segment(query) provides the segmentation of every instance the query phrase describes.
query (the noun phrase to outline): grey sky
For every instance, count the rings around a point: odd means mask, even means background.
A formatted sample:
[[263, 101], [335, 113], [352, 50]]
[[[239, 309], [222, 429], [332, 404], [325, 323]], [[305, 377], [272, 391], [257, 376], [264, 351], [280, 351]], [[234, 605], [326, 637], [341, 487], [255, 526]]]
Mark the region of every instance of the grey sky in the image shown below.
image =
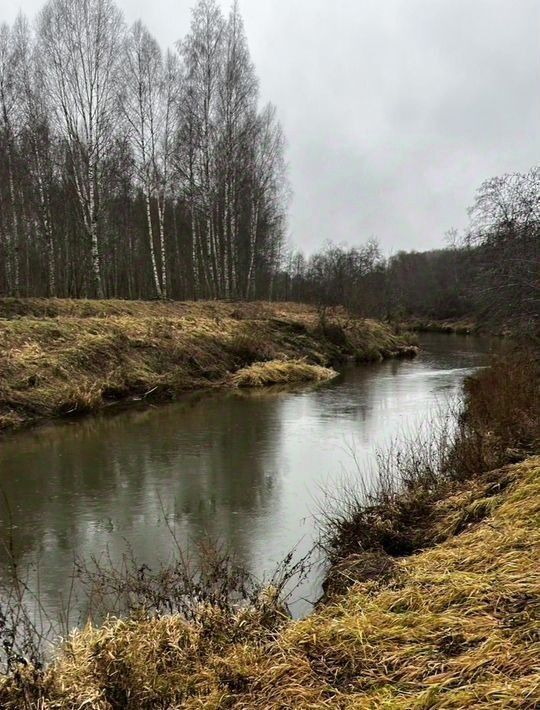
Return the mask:
[[[466, 209], [482, 179], [507, 171], [524, 170], [537, 162], [540, 152], [540, 0], [289, 0], [240, 0], [251, 50], [261, 82], [262, 98], [276, 104], [289, 142], [288, 157], [294, 198], [291, 206], [290, 227], [292, 242], [310, 253], [327, 239], [354, 244], [376, 236], [387, 253], [401, 249], [425, 249], [442, 245], [446, 229], [466, 225]], [[116, 0], [129, 22], [140, 17], [163, 45], [172, 45], [189, 27], [191, 0]], [[1, 0], [0, 20], [12, 21], [19, 9], [32, 18], [43, 3], [39, 0]]]

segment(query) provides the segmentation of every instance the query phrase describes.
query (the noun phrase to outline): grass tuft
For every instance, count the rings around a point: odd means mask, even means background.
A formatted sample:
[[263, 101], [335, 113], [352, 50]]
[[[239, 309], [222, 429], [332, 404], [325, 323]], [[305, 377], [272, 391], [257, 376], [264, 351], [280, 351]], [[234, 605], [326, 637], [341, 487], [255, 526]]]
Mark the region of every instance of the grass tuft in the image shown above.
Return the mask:
[[274, 360], [267, 362], [255, 363], [240, 370], [231, 377], [231, 384], [236, 387], [259, 387], [301, 382], [323, 382], [334, 378], [338, 374], [335, 370], [317, 365], [313, 365], [301, 360]]

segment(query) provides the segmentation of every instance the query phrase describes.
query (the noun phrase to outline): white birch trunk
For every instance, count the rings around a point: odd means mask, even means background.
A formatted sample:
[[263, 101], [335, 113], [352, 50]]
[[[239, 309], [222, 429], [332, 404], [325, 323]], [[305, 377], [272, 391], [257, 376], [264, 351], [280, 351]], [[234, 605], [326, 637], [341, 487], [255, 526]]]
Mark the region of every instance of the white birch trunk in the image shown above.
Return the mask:
[[47, 256], [48, 288], [48, 294], [51, 298], [56, 295], [55, 255], [54, 241], [48, 201], [45, 195], [45, 190], [43, 182], [42, 165], [38, 150], [35, 151], [36, 167], [36, 175], [42, 223], [46, 246]]
[[199, 254], [198, 253], [199, 249], [198, 244], [198, 238], [196, 226], [196, 221], [194, 208], [192, 202], [191, 207], [191, 221], [192, 243], [192, 260], [193, 282], [193, 295], [195, 300], [199, 299], [200, 291]]
[[258, 222], [258, 214], [259, 212], [258, 203], [255, 201], [252, 207], [249, 247], [250, 248], [246, 290], [246, 299], [249, 299], [254, 288], [254, 275], [255, 253], [256, 242]]
[[99, 248], [98, 222], [95, 189], [94, 183], [95, 179], [95, 173], [91, 160], [88, 167], [88, 204], [90, 227], [91, 252], [92, 266], [97, 299], [104, 299], [104, 292], [102, 280], [100, 255]]
[[160, 201], [158, 198], [158, 211], [159, 233], [161, 264], [161, 298], [167, 298], [168, 294], [167, 265], [165, 230], [164, 226], [165, 214], [165, 200], [163, 195]]
[[155, 253], [152, 221], [150, 196], [147, 189], [145, 192], [145, 199], [147, 223], [148, 231], [152, 270], [157, 297], [162, 299], [162, 289], [160, 283]]
[[230, 298], [230, 288], [229, 243], [229, 200], [228, 180], [225, 184], [224, 211], [223, 218], [222, 243], [223, 265], [224, 287], [224, 292], [225, 298]]
[[233, 193], [233, 198], [231, 202], [230, 234], [230, 251], [231, 273], [231, 285], [232, 291], [235, 296], [238, 294], [237, 273], [237, 245], [236, 222], [236, 186], [234, 186]]

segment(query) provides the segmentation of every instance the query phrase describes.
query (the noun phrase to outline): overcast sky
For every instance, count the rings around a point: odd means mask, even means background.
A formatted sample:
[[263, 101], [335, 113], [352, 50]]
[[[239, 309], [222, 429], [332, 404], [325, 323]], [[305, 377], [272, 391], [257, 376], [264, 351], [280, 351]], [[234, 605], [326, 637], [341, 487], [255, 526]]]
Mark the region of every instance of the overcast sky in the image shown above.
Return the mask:
[[[496, 174], [528, 168], [540, 159], [540, 0], [278, 0], [239, 0], [253, 57], [261, 83], [262, 98], [276, 103], [288, 141], [288, 158], [293, 194], [290, 217], [291, 241], [309, 253], [329, 239], [354, 245], [376, 236], [387, 254], [402, 249], [426, 249], [443, 245], [445, 232], [452, 227], [463, 228], [467, 222], [466, 211], [481, 180]], [[117, 2], [129, 23], [140, 17], [164, 46], [172, 44], [188, 30], [192, 0], [121, 0]], [[31, 19], [43, 4], [40, 0], [0, 0], [0, 20], [12, 21], [20, 9]]]

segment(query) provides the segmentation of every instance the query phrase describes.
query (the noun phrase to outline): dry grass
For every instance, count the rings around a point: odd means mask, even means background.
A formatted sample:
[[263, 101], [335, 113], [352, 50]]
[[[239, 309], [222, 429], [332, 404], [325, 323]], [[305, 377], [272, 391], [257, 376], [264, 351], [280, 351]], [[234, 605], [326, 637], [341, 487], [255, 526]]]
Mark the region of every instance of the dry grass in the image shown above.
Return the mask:
[[[540, 359], [537, 351], [522, 346], [510, 354], [494, 359], [489, 368], [483, 370], [476, 376], [468, 379], [465, 384], [465, 411], [462, 419], [461, 438], [475, 439], [477, 458], [484, 469], [494, 468], [508, 462], [519, 460], [540, 449]], [[465, 467], [459, 460], [453, 466]], [[479, 469], [473, 458], [472, 469]]]
[[[540, 698], [540, 457], [490, 475], [510, 483], [486, 495], [485, 482], [470, 484], [440, 506], [439, 531], [444, 540], [430, 550], [397, 560], [391, 576], [357, 584], [303, 621], [291, 622], [279, 617], [275, 624], [261, 623], [260, 610], [242, 610], [231, 616], [210, 607], [202, 607], [196, 620], [189, 623], [176, 616], [111, 619], [101, 628], [88, 627], [72, 636], [43, 676], [25, 667], [17, 677], [5, 678], [0, 685], [0, 701], [5, 709], [31, 707], [46, 709], [91, 707], [97, 710], [163, 708], [260, 708], [265, 710], [335, 708], [411, 710], [481, 708], [538, 708]], [[481, 522], [473, 518], [456, 526], [456, 515], [473, 506], [483, 508]], [[271, 594], [262, 606], [274, 608]]]
[[324, 604], [302, 621], [289, 620], [273, 587], [243, 608], [207, 602], [194, 608], [192, 614], [166, 613], [154, 605], [124, 619], [110, 617], [101, 627], [86, 626], [61, 644], [52, 663], [43, 670], [27, 665], [11, 665], [11, 672], [0, 680], [0, 706], [4, 708], [127, 710], [221, 708], [274, 710], [334, 708], [411, 710], [480, 708], [532, 710], [540, 706], [540, 459], [531, 455], [524, 461], [487, 471], [490, 461], [500, 464], [538, 448], [538, 374], [535, 356], [517, 355], [481, 372], [466, 385], [466, 406], [455, 438], [440, 448], [413, 446], [400, 461], [403, 471], [401, 493], [390, 487], [377, 508], [360, 508], [359, 553], [343, 559], [333, 572], [346, 581], [331, 588]]
[[291, 304], [199, 302], [195, 303], [159, 303], [119, 301], [80, 301], [53, 299], [3, 299], [0, 303], [0, 430], [13, 428], [40, 420], [89, 413], [125, 400], [171, 399], [183, 391], [201, 387], [227, 386], [231, 381], [231, 375], [258, 362], [305, 359], [307, 364], [326, 367], [349, 358], [365, 360], [409, 354], [413, 351], [406, 336], [396, 336], [384, 324], [351, 318], [340, 308], [327, 317], [334, 334], [341, 333], [339, 344], [321, 330], [318, 313], [313, 307]]
[[[377, 469], [373, 472], [359, 471], [356, 480], [329, 497], [321, 511], [322, 545], [331, 563], [336, 564], [353, 555], [379, 550], [393, 557], [408, 555], [433, 543], [437, 538], [434, 531], [440, 503], [466, 486], [470, 488], [483, 479], [484, 474], [537, 453], [540, 449], [540, 364], [534, 351], [517, 350], [501, 358], [494, 359], [490, 367], [481, 370], [465, 382], [463, 408], [437, 424], [433, 422], [411, 441], [405, 441], [377, 456]], [[368, 490], [362, 483], [366, 480], [371, 482]]]
[[240, 370], [232, 376], [231, 383], [236, 387], [257, 387], [302, 382], [323, 382], [334, 378], [338, 374], [335, 370], [317, 365], [310, 364], [303, 360], [271, 360], [273, 361], [256, 363]]

